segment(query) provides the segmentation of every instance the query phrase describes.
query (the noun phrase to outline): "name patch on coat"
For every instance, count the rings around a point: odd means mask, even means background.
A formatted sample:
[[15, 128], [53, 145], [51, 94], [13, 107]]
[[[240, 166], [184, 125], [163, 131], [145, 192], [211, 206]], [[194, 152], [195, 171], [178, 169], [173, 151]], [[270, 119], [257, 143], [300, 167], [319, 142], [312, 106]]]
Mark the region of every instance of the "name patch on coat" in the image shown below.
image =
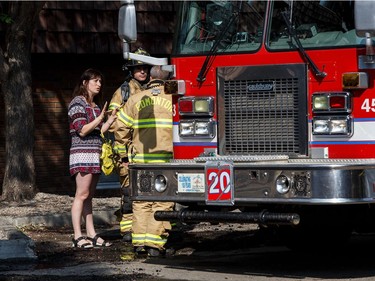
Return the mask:
[[152, 96], [154, 97], [150, 97], [144, 98], [140, 101], [135, 104], [135, 106], [138, 111], [138, 112], [149, 106], [153, 106], [156, 105], [161, 106], [165, 108], [169, 111], [172, 112], [172, 103], [170, 100], [157, 96]]

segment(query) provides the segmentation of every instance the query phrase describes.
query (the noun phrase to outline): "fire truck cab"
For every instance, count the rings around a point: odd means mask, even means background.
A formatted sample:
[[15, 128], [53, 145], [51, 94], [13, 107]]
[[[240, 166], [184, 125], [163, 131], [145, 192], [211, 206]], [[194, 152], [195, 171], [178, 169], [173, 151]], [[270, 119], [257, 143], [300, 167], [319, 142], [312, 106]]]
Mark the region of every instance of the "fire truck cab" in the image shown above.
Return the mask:
[[[310, 244], [337, 241], [348, 237], [352, 231], [372, 231], [375, 225], [375, 58], [373, 37], [375, 33], [375, 1], [235, 1], [218, 0], [214, 1], [181, 1], [179, 5], [171, 63], [157, 61], [174, 75], [173, 132], [174, 158], [170, 163], [133, 163], [129, 164], [132, 200], [145, 201], [170, 201], [181, 204], [184, 208], [171, 212], [157, 212], [154, 217], [158, 220], [202, 221], [255, 223], [273, 228], [291, 245], [299, 245], [304, 240]], [[134, 56], [129, 51], [129, 44], [136, 40], [135, 11], [132, 1], [124, 1], [120, 11], [119, 34], [124, 43], [124, 59]]]

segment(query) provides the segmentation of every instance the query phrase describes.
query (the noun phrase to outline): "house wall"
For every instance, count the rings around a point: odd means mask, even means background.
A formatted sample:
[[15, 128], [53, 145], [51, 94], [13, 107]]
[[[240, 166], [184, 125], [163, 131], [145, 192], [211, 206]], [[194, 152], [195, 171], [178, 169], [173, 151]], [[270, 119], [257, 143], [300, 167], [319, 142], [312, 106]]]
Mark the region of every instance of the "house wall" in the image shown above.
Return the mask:
[[[35, 29], [32, 50], [33, 99], [35, 112], [35, 146], [36, 182], [39, 191], [66, 194], [74, 194], [74, 182], [69, 173], [69, 151], [70, 143], [67, 113], [67, 107], [72, 97], [73, 87], [83, 71], [91, 67], [99, 69], [105, 76], [103, 102], [110, 101], [112, 94], [123, 82], [124, 76], [122, 69], [124, 62], [121, 43], [117, 35], [117, 25], [119, 1], [47, 1], [39, 16], [38, 22]], [[138, 42], [131, 46], [132, 51], [141, 46], [155, 57], [169, 57], [171, 52], [176, 4], [172, 1], [136, 1]], [[5, 164], [4, 131], [4, 111], [0, 111], [0, 188], [1, 192]], [[2, 96], [0, 102], [0, 108], [5, 106]]]

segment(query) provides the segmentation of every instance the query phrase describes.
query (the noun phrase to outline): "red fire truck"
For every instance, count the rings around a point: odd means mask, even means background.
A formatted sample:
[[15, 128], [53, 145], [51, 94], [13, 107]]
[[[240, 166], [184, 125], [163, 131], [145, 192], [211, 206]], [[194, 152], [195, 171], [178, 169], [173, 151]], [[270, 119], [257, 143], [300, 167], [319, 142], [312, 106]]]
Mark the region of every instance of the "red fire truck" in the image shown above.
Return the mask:
[[[291, 244], [340, 241], [354, 231], [372, 231], [375, 224], [375, 70], [375, 58], [372, 38], [375, 34], [375, 1], [235, 1], [218, 0], [214, 1], [179, 1], [173, 51], [169, 68], [174, 78], [174, 159], [169, 163], [160, 164], [150, 163], [130, 165], [132, 200], [151, 201], [173, 201], [185, 207], [173, 212], [157, 212], [155, 216], [158, 220], [202, 221], [255, 223], [271, 228]], [[134, 4], [127, 0], [120, 10], [119, 34], [124, 43], [124, 58], [148, 59], [129, 53], [129, 46], [136, 38]], [[160, 59], [156, 64], [168, 64]]]

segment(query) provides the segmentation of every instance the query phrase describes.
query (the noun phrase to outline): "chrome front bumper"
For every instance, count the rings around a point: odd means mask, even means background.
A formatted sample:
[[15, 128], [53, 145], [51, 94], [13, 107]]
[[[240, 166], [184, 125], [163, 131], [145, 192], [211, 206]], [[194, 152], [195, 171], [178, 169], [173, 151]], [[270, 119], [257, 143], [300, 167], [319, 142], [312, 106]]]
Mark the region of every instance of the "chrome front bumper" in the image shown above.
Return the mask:
[[[206, 157], [160, 164], [129, 164], [132, 195], [132, 200], [147, 201], [169, 201], [181, 203], [194, 203], [210, 205], [246, 206], [252, 204], [348, 204], [375, 203], [375, 159], [289, 159], [283, 156], [278, 157]], [[233, 194], [231, 199], [223, 202], [210, 200], [206, 193], [209, 188], [207, 181], [207, 167], [213, 167], [231, 163], [231, 185]], [[284, 176], [290, 180], [290, 190], [284, 194], [279, 193], [276, 188], [276, 181], [280, 176]], [[155, 190], [155, 179], [159, 175], [166, 179], [167, 189], [161, 193]]]

